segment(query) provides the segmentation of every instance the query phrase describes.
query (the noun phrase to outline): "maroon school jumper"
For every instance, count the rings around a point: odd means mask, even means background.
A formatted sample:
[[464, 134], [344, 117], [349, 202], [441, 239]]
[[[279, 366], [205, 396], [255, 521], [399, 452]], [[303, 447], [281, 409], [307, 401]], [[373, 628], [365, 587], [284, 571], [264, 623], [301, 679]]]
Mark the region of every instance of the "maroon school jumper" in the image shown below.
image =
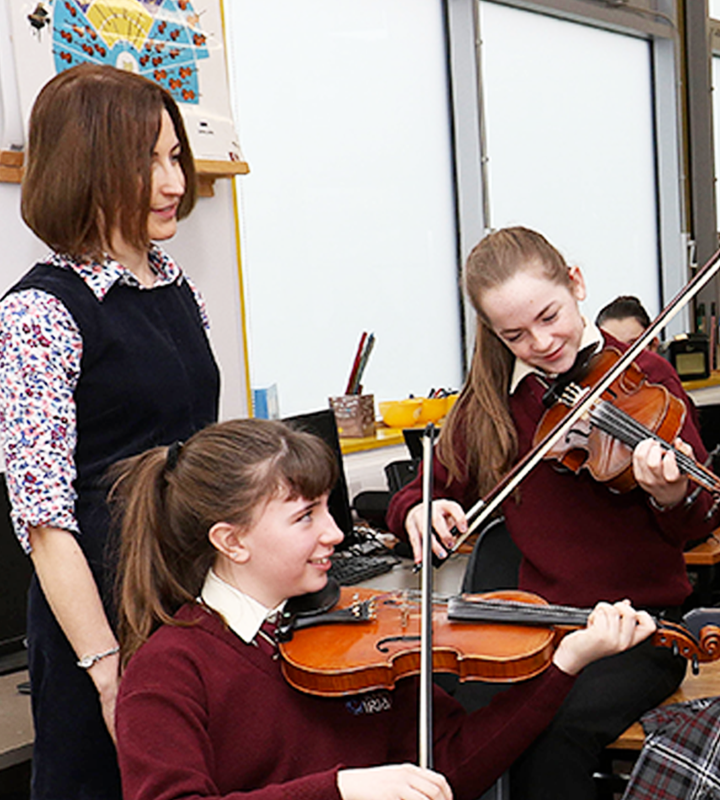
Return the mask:
[[[561, 468], [556, 461], [542, 461], [521, 484], [519, 501], [511, 497], [502, 504], [507, 526], [523, 556], [519, 578], [520, 588], [536, 593], [551, 602], [588, 608], [600, 600], [613, 601], [629, 598], [636, 607], [663, 608], [681, 605], [690, 592], [683, 555], [683, 543], [709, 535], [718, 522], [706, 517], [713, 503], [710, 494], [701, 490], [694, 499], [662, 512], [653, 507], [647, 494], [639, 488], [620, 495], [592, 478], [586, 469], [576, 474]], [[524, 377], [510, 400], [510, 411], [518, 432], [520, 458], [531, 448], [535, 429], [545, 410], [541, 402], [545, 387], [537, 374]], [[677, 397], [689, 403], [676, 373], [669, 363], [656, 354], [645, 350], [635, 361], [651, 382], [662, 384]], [[421, 476], [394, 496], [387, 517], [390, 531], [405, 539], [404, 522], [408, 510], [422, 500]], [[477, 499], [476, 491], [465, 481], [453, 481], [447, 486], [448, 470], [436, 460], [434, 468], [434, 497], [457, 500], [467, 511]], [[697, 460], [702, 462], [707, 455], [697, 430], [695, 408], [690, 404], [680, 436], [693, 447]], [[454, 445], [461, 459], [465, 458], [465, 441], [457, 440]], [[620, 349], [627, 347], [605, 334], [606, 343]], [[688, 498], [696, 494], [695, 486], [689, 485]]]
[[[132, 658], [122, 680], [116, 711], [119, 759], [125, 800], [152, 800], [229, 798], [252, 800], [338, 800], [337, 773], [340, 768], [411, 762], [417, 760], [417, 679], [402, 679], [394, 691], [381, 691], [340, 699], [317, 698], [292, 689], [282, 677], [279, 663], [264, 649], [244, 642], [226, 627], [218, 615], [197, 604], [180, 609], [179, 618], [198, 622], [190, 627], [164, 626]], [[552, 665], [540, 676], [512, 687], [488, 707], [468, 716], [451, 697], [436, 688], [434, 703], [434, 768], [448, 777], [457, 800], [476, 800], [550, 721], [574, 681]]]

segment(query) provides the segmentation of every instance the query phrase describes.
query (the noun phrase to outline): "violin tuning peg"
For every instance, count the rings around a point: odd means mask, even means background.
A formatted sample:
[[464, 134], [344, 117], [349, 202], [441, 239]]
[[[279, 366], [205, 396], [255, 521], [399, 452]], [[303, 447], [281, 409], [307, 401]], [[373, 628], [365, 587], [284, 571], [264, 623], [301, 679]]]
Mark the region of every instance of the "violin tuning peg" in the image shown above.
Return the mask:
[[678, 641], [673, 641], [671, 650], [674, 657], [677, 657], [679, 654], [679, 648], [677, 642]]
[[692, 672], [695, 676], [699, 674], [699, 662], [697, 654], [693, 654], [691, 661], [691, 666]]

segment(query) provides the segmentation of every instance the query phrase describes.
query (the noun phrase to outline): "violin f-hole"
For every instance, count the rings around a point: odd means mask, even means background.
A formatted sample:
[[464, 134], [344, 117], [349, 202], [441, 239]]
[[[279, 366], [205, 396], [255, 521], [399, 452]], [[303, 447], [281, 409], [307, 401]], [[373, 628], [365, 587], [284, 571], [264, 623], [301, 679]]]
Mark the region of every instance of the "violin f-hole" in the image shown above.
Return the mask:
[[398, 635], [396, 636], [388, 636], [378, 641], [375, 646], [378, 651], [382, 653], [386, 653], [389, 652], [388, 644], [395, 642], [415, 642], [420, 641], [420, 635]]

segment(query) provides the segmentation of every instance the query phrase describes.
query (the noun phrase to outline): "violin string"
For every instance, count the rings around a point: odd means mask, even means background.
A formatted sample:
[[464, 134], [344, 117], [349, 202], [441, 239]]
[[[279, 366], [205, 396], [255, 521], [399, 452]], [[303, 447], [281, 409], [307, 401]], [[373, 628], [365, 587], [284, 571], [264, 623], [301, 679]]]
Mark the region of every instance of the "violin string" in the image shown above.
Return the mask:
[[497, 621], [509, 616], [508, 622], [531, 622], [537, 624], [576, 624], [585, 625], [589, 616], [590, 610], [550, 604], [536, 604], [519, 601], [496, 599], [465, 599], [457, 596], [452, 599], [451, 611], [453, 618], [458, 619], [464, 618], [479, 621]]
[[[414, 602], [419, 602], [421, 595], [421, 591], [418, 589], [408, 589], [389, 594], [397, 594], [410, 599]], [[452, 597], [457, 596], [452, 594], [433, 592], [432, 597], [433, 602], [440, 604], [447, 604]]]
[[611, 404], [608, 404], [609, 409], [614, 416], [623, 417], [628, 426], [632, 428], [636, 436], [633, 447], [649, 435], [665, 447], [674, 453], [681, 469], [701, 483], [716, 490], [720, 487], [720, 483], [715, 475], [706, 470], [689, 456], [676, 448], [656, 434], [646, 428], [632, 417]]
[[[440, 605], [451, 605], [457, 609], [461, 608], [470, 615], [477, 613], [479, 619], [484, 615], [491, 614], [493, 619], [498, 619], [503, 616], [514, 617], [515, 622], [519, 614], [527, 619], [542, 619], [545, 624], [549, 624], [548, 619], [552, 617], [551, 621], [557, 624], [585, 624], [590, 610], [560, 605], [531, 603], [520, 600], [511, 600], [500, 598], [488, 598], [473, 595], [439, 594], [433, 593], [433, 600]], [[414, 603], [419, 602], [418, 598], [420, 594], [419, 590], [404, 590], [398, 594]]]
[[652, 438], [663, 446], [674, 453], [681, 469], [706, 488], [716, 491], [720, 488], [720, 482], [714, 474], [704, 469], [689, 456], [676, 448], [640, 423], [631, 416], [608, 401], [600, 401], [591, 411], [591, 421], [599, 428], [609, 434], [615, 436], [629, 446], [633, 448], [643, 440], [648, 438]]
[[[591, 418], [598, 421], [598, 427], [624, 441], [628, 446], [635, 447], [644, 439], [651, 438], [675, 454], [681, 469], [699, 481], [706, 482], [706, 476], [692, 459], [667, 442], [658, 435], [645, 427], [628, 414], [607, 401], [603, 401], [597, 417], [591, 411]], [[603, 414], [607, 414], [607, 418], [603, 418]], [[603, 425], [602, 422], [607, 422], [607, 426]]]

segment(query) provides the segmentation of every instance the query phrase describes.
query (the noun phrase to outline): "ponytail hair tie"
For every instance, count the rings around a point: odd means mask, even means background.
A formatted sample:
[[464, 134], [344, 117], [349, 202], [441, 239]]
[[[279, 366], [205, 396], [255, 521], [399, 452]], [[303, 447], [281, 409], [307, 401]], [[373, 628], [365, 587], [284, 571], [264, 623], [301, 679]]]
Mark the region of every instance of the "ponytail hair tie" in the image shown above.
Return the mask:
[[181, 450], [183, 446], [183, 443], [179, 441], [174, 441], [167, 449], [165, 469], [166, 472], [172, 472], [176, 467]]

